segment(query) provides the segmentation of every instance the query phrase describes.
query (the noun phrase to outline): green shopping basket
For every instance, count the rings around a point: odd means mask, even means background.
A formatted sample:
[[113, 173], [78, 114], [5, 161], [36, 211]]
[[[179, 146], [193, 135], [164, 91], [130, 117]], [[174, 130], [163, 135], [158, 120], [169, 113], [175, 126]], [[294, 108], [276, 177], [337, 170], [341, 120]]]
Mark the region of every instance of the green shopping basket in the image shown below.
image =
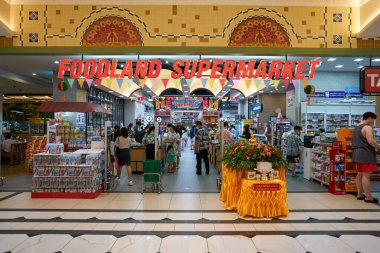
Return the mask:
[[142, 192], [143, 194], [146, 190], [146, 184], [151, 183], [154, 188], [155, 190], [156, 188], [157, 193], [161, 193], [162, 189], [161, 172], [162, 165], [162, 161], [160, 160], [146, 160], [144, 161], [143, 162], [143, 177], [142, 188]]

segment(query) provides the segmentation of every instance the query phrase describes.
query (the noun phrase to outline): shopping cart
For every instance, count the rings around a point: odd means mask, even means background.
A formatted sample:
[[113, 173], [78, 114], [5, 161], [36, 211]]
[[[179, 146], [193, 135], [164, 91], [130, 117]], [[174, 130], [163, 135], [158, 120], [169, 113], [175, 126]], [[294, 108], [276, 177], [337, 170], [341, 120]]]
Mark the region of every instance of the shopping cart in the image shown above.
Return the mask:
[[146, 184], [151, 184], [152, 186], [152, 191], [156, 191], [157, 193], [161, 193], [162, 189], [161, 172], [162, 165], [162, 161], [160, 160], [146, 160], [144, 161], [143, 162], [143, 171], [142, 194], [147, 191], [146, 190]]

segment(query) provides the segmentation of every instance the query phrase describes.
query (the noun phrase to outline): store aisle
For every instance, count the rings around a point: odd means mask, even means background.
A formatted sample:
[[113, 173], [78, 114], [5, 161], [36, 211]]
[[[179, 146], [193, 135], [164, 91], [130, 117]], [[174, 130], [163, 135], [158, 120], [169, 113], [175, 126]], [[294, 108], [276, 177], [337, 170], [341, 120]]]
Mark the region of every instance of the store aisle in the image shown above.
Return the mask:
[[[219, 176], [217, 170], [210, 164], [210, 174], [208, 175], [205, 174], [205, 168], [203, 163], [202, 166], [203, 175], [201, 176], [196, 175], [196, 160], [194, 152], [195, 151], [190, 149], [189, 143], [182, 152], [181, 156], [179, 169], [174, 174], [168, 174], [166, 168], [168, 167], [165, 165], [162, 179], [163, 183], [164, 192], [218, 192], [216, 181], [217, 177]], [[122, 179], [119, 186], [115, 187], [114, 191], [139, 192], [141, 191], [142, 183], [142, 175], [133, 175], [134, 186], [128, 186], [128, 181], [126, 177], [126, 173], [123, 169], [122, 175]]]

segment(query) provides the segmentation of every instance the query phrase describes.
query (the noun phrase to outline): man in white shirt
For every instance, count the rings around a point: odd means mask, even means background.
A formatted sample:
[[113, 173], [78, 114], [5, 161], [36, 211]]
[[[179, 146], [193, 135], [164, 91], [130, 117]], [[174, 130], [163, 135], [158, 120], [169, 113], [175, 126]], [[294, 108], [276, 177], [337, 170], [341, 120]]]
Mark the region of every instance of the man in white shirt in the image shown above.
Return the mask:
[[8, 132], [5, 136], [5, 140], [2, 144], [2, 150], [5, 152], [11, 152], [11, 144], [14, 143], [12, 139], [11, 138], [11, 134], [9, 133]]

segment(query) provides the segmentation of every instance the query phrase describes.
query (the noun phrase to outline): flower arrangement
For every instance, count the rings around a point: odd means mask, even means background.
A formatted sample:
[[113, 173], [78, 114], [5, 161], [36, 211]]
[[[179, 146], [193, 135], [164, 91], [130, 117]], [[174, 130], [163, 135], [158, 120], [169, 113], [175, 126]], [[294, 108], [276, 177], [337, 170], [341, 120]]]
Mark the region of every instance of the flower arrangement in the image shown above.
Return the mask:
[[281, 150], [275, 147], [268, 145], [257, 143], [250, 145], [244, 142], [234, 143], [228, 146], [224, 155], [223, 156], [223, 161], [230, 169], [235, 170], [255, 170], [257, 162], [271, 162], [274, 169], [278, 169], [282, 168], [287, 167], [287, 162], [283, 158]]

